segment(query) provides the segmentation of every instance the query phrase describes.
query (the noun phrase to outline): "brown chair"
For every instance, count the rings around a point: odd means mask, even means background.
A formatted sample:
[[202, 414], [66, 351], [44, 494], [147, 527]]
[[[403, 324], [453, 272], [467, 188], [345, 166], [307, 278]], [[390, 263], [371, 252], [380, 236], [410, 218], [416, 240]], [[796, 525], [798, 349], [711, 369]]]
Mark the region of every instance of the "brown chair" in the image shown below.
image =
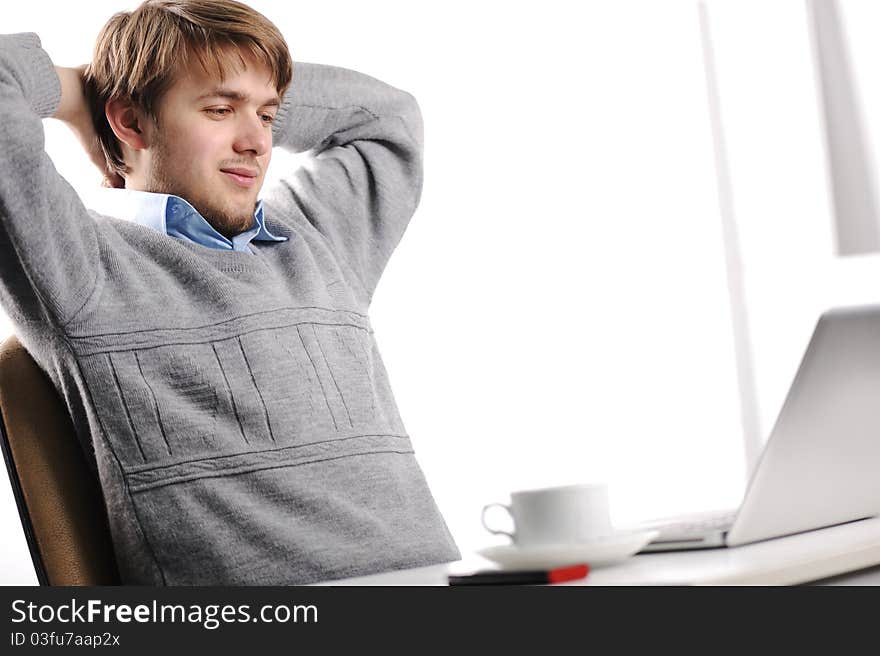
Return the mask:
[[29, 355], [14, 335], [0, 345], [0, 442], [21, 520], [39, 582], [43, 585], [119, 585], [119, 576], [109, 531], [105, 506], [97, 477], [89, 467], [65, 407], [50, 380]]

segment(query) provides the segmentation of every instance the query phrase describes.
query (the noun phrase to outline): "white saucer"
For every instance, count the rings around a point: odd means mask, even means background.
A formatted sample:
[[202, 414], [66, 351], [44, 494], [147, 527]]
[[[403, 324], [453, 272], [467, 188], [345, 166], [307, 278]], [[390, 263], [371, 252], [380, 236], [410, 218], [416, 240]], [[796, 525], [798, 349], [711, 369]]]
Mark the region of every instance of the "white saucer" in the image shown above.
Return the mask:
[[600, 567], [618, 562], [632, 556], [660, 533], [656, 530], [630, 530], [617, 532], [609, 536], [598, 538], [587, 543], [563, 545], [543, 545], [531, 547], [521, 547], [512, 544], [504, 545], [496, 545], [479, 549], [476, 553], [506, 569], [539, 569], [586, 563], [592, 568]]

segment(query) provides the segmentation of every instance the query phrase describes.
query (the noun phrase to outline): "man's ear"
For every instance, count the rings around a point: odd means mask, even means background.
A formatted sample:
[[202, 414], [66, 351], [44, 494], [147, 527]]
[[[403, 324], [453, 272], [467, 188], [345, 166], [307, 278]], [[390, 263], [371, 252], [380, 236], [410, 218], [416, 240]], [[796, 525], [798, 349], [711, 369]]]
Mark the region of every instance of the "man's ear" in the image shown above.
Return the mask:
[[106, 102], [105, 111], [108, 122], [116, 137], [122, 142], [134, 150], [142, 150], [149, 146], [146, 130], [146, 119], [142, 111], [135, 107], [130, 99], [117, 98]]

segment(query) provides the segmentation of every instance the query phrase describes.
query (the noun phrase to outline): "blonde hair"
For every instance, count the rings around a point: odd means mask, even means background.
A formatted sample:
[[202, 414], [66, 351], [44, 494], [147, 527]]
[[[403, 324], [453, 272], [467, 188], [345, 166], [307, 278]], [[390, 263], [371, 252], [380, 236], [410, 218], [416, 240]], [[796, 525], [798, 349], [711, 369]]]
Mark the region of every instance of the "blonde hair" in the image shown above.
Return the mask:
[[245, 67], [243, 50], [270, 71], [280, 97], [292, 82], [293, 62], [285, 40], [275, 25], [255, 10], [235, 0], [147, 0], [131, 12], [119, 12], [112, 16], [102, 29], [97, 39], [92, 62], [86, 67], [84, 75], [85, 92], [95, 128], [110, 170], [121, 175], [130, 171], [123, 160], [121, 147], [106, 118], [105, 105], [110, 99], [128, 99], [158, 123], [158, 104], [181, 70], [193, 60], [208, 74], [216, 74], [222, 81], [227, 66], [234, 63], [233, 56], [237, 56], [240, 66]]

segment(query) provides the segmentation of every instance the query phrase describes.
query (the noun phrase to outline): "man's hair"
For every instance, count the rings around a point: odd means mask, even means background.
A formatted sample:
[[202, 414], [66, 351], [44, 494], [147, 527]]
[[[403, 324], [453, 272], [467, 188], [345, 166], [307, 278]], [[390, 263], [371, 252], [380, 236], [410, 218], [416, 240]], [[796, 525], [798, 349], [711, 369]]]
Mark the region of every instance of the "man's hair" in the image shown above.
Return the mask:
[[207, 74], [214, 74], [222, 80], [227, 67], [236, 56], [241, 66], [245, 67], [244, 51], [270, 71], [280, 97], [292, 82], [293, 62], [285, 40], [275, 25], [255, 10], [235, 0], [147, 0], [134, 10], [114, 14], [102, 29], [97, 39], [92, 62], [84, 69], [85, 92], [97, 134], [110, 170], [121, 175], [129, 171], [123, 159], [121, 147], [106, 118], [105, 105], [110, 99], [128, 99], [159, 124], [158, 108], [163, 95], [187, 66], [198, 64]]

